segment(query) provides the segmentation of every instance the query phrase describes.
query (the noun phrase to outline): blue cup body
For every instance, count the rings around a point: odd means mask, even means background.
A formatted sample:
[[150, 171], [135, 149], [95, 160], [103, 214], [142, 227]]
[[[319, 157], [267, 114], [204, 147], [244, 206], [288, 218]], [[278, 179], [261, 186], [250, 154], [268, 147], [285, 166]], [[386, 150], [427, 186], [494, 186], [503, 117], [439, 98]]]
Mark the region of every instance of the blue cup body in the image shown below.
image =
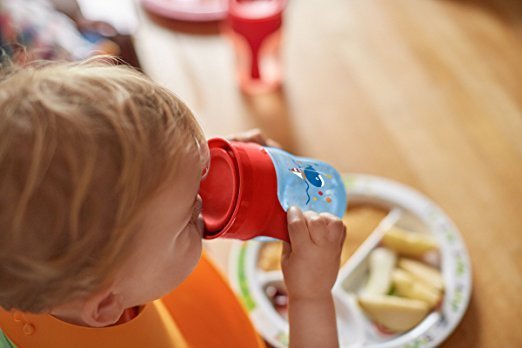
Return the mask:
[[341, 176], [338, 171], [328, 164], [324, 162], [316, 160], [292, 155], [287, 152], [277, 148], [265, 147], [272, 160], [276, 171], [277, 181], [277, 195], [283, 209], [287, 211], [289, 207], [296, 206], [305, 211], [309, 210], [317, 212], [327, 212], [341, 218], [345, 213], [347, 205], [347, 196], [345, 187]]

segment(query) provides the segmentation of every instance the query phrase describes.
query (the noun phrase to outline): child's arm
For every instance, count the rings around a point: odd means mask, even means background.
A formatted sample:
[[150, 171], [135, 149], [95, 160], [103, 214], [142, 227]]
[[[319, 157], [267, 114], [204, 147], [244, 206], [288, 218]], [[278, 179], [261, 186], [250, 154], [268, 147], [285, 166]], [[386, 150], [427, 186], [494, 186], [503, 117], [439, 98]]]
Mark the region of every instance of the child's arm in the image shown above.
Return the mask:
[[319, 214], [311, 212], [302, 213], [298, 208], [293, 207], [288, 210], [288, 227], [291, 244], [284, 243], [282, 265], [285, 281], [288, 290], [289, 300], [290, 348], [296, 348], [319, 347], [323, 348], [338, 347], [338, 341], [335, 311], [331, 290], [336, 279], [339, 268], [342, 246], [346, 233], [346, 229], [341, 220], [330, 214], [324, 213]]

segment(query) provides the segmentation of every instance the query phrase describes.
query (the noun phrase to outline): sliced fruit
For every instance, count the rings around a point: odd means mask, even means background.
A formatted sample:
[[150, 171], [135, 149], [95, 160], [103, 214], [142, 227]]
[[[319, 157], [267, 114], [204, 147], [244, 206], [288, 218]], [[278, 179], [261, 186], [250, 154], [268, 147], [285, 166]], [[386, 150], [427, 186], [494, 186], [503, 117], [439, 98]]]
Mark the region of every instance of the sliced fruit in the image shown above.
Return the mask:
[[396, 294], [403, 297], [425, 301], [431, 309], [438, 304], [441, 298], [441, 292], [437, 289], [417, 280], [409, 273], [400, 269], [393, 270], [392, 279]]
[[371, 318], [377, 323], [382, 325], [388, 329], [397, 332], [402, 332], [411, 329], [421, 322], [428, 313], [430, 309], [427, 303], [419, 300], [396, 297], [396, 296], [361, 294], [358, 300], [359, 304], [368, 315]]
[[389, 249], [380, 247], [373, 250], [369, 255], [369, 278], [363, 293], [370, 294], [383, 295], [388, 293], [391, 285], [391, 276], [395, 266], [397, 258], [395, 252]]
[[382, 244], [394, 250], [400, 254], [415, 256], [421, 255], [429, 251], [438, 250], [438, 244], [434, 237], [428, 234], [408, 231], [398, 227], [393, 227], [384, 234], [382, 241]]
[[413, 277], [430, 286], [439, 290], [444, 290], [444, 285], [441, 273], [438, 270], [423, 263], [409, 259], [401, 258], [398, 263], [398, 267], [410, 273]]

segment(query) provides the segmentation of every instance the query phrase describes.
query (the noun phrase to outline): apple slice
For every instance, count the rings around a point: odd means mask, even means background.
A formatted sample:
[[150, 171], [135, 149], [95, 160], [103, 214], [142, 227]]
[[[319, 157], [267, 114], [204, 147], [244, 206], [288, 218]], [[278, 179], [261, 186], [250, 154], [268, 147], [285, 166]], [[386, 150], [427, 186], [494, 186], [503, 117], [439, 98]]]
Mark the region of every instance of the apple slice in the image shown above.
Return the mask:
[[423, 233], [408, 231], [398, 227], [393, 227], [384, 234], [382, 240], [382, 244], [394, 250], [400, 254], [414, 256], [418, 256], [433, 250], [438, 250], [438, 244], [433, 236]]
[[372, 251], [369, 256], [369, 279], [363, 291], [368, 294], [383, 295], [388, 293], [391, 285], [391, 278], [393, 270], [394, 270], [397, 258], [395, 252], [387, 248], [379, 247]]
[[430, 309], [426, 302], [414, 299], [401, 298], [396, 296], [378, 295], [361, 294], [358, 299], [359, 304], [368, 315], [371, 318], [377, 323], [394, 332], [403, 332], [411, 329], [421, 322], [428, 313]]
[[423, 263], [409, 259], [401, 258], [398, 263], [398, 267], [408, 272], [415, 278], [428, 285], [441, 291], [444, 289], [444, 285], [441, 273], [438, 270]]
[[395, 269], [392, 275], [392, 278], [396, 293], [400, 296], [408, 298], [421, 300], [425, 302], [432, 308], [438, 304], [441, 298], [441, 292], [437, 289], [417, 280], [409, 273], [400, 269]]

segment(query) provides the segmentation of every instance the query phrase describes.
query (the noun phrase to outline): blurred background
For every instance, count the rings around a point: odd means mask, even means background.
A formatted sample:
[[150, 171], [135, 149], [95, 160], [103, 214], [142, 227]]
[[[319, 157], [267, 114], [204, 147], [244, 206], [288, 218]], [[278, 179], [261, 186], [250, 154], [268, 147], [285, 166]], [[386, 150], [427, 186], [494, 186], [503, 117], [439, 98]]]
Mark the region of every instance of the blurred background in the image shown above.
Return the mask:
[[[227, 0], [107, 0], [103, 1], [73, 0], [0, 0], [0, 40], [4, 53], [21, 62], [37, 59], [82, 59], [96, 52], [116, 55], [170, 89], [188, 104], [202, 124], [207, 136], [232, 134], [252, 128], [259, 128], [290, 152], [327, 161], [342, 172], [371, 174], [397, 180], [425, 194], [442, 207], [458, 227], [472, 259], [473, 273], [473, 292], [465, 318], [443, 347], [518, 347], [522, 345], [522, 333], [518, 327], [522, 320], [522, 86], [522, 2], [518, 0], [350, 0], [289, 0], [281, 14], [282, 23], [266, 35], [277, 33], [275, 64], [281, 69], [276, 82], [264, 90], [250, 90], [241, 75], [241, 64], [251, 64], [248, 46], [237, 42], [227, 18]], [[228, 268], [230, 241], [210, 241], [206, 246], [225, 273]]]

